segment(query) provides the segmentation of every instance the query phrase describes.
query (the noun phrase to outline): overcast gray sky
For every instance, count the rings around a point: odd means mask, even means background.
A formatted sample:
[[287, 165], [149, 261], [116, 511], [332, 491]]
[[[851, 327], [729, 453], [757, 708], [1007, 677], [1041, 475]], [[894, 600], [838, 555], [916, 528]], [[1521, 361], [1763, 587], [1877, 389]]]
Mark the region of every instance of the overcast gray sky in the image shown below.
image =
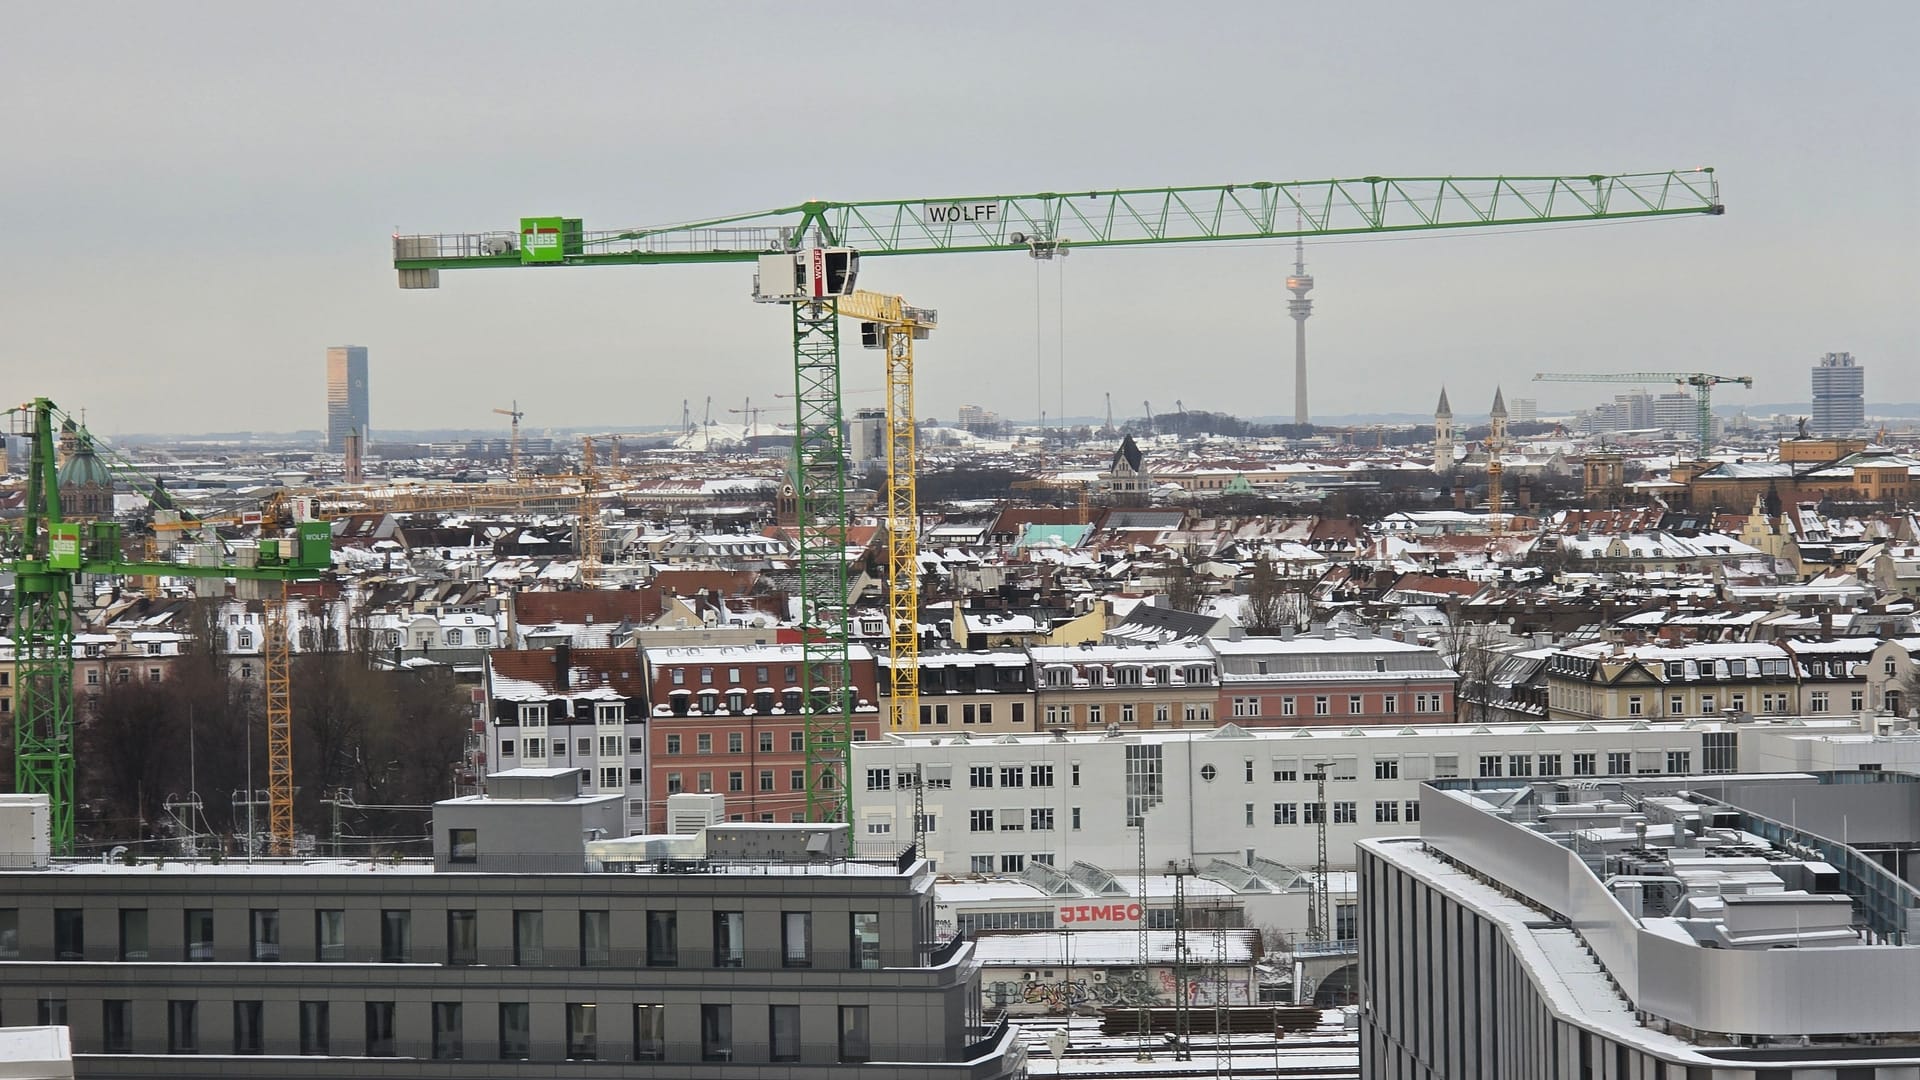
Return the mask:
[[[447, 273], [438, 292], [398, 292], [389, 263], [391, 233], [511, 228], [521, 214], [581, 215], [591, 228], [667, 222], [822, 198], [853, 199], [1378, 175], [1619, 172], [1716, 165], [1728, 215], [1611, 227], [1308, 246], [1317, 312], [1309, 324], [1315, 414], [1429, 409], [1443, 381], [1458, 412], [1483, 411], [1496, 383], [1521, 397], [1534, 370], [1706, 369], [1758, 379], [1724, 402], [1804, 400], [1808, 366], [1822, 351], [1852, 350], [1867, 367], [1869, 399], [1918, 401], [1920, 96], [1911, 75], [1920, 4], [1884, 3], [865, 4], [0, 3], [0, 197], [11, 217], [9, 256], [0, 266], [0, 395], [49, 395], [106, 431], [324, 427], [323, 347], [370, 347], [373, 427], [490, 426], [490, 410], [518, 398], [530, 425], [640, 425], [678, 420], [682, 398], [724, 409], [792, 386], [781, 313], [749, 303], [746, 267]], [[1068, 413], [1138, 414], [1142, 400], [1251, 415], [1292, 412], [1291, 337], [1282, 288], [1289, 247], [1086, 250], [1039, 274], [1024, 256], [974, 255], [871, 261], [861, 283], [941, 310], [942, 330], [920, 350], [920, 413], [947, 418], [963, 402], [1031, 417], [1039, 381], [1056, 416], [1062, 327]], [[876, 354], [848, 350], [848, 388], [879, 385]], [[1538, 386], [1545, 409], [1611, 390]]]

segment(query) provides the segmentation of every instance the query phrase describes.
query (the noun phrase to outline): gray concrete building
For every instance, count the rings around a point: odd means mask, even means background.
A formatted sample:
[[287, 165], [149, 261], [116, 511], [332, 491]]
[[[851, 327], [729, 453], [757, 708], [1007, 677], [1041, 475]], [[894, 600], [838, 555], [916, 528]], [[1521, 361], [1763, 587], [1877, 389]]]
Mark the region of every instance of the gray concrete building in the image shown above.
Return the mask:
[[969, 939], [935, 942], [933, 871], [909, 852], [881, 862], [847, 858], [845, 826], [729, 824], [702, 837], [597, 839], [620, 820], [619, 796], [579, 795], [576, 770], [524, 771], [486, 796], [441, 805], [434, 822], [434, 861], [52, 862], [0, 871], [0, 1022], [69, 1026], [81, 1077], [524, 1077], [849, 1076], [882, 1061], [887, 1079], [1024, 1077], [1024, 1058], [1012, 1033], [982, 1023], [979, 960]]
[[1882, 1080], [1920, 1075], [1912, 1002], [1920, 987], [1920, 954], [1908, 927], [1920, 900], [1912, 854], [1920, 844], [1920, 778], [1869, 770], [1853, 772], [1571, 780], [1439, 780], [1423, 788], [1419, 835], [1359, 843], [1362, 1075], [1375, 1078], [1516, 1077]]

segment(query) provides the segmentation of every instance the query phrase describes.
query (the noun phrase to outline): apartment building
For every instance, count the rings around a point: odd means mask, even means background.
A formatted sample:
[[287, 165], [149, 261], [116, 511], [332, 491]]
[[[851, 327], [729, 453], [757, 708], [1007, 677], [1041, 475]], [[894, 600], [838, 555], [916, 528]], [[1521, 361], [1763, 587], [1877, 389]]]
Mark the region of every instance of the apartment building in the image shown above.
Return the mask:
[[734, 1076], [839, 1077], [870, 1061], [901, 1080], [1024, 1077], [1024, 1056], [1013, 1033], [981, 1022], [980, 964], [970, 941], [934, 942], [932, 871], [912, 854], [871, 862], [848, 858], [845, 826], [733, 826], [689, 838], [681, 859], [661, 860], [648, 839], [585, 841], [623, 817], [617, 796], [579, 797], [576, 769], [493, 777], [495, 793], [436, 806], [433, 862], [37, 862], [0, 870], [0, 1018], [69, 1026], [82, 1077], [426, 1077]]
[[1230, 638], [1207, 643], [1219, 658], [1219, 716], [1243, 727], [1404, 724], [1434, 723], [1453, 718], [1459, 678], [1434, 648], [1364, 632], [1348, 635], [1329, 629], [1317, 634]]
[[1557, 651], [1548, 659], [1546, 672], [1549, 715], [1556, 719], [1604, 721], [1720, 716], [1727, 713], [1775, 716], [1857, 713], [1869, 707], [1867, 674], [1879, 643], [1876, 639], [1859, 638], [1828, 641], [1785, 640], [1766, 642], [1624, 644], [1620, 642], [1599, 642]]
[[[678, 793], [722, 793], [732, 821], [795, 822], [807, 817], [805, 719], [801, 672], [804, 651], [800, 645], [740, 645], [728, 646], [647, 647], [640, 651], [651, 708], [647, 736], [648, 789], [653, 793], [646, 830], [666, 832], [665, 797]], [[878, 706], [877, 665], [870, 649], [856, 644], [849, 649], [854, 708], [850, 721], [855, 741], [879, 735], [887, 720]]]
[[1117, 724], [1124, 730], [1149, 730], [1195, 726], [1210, 727], [1214, 723], [1218, 692], [1216, 656], [1202, 643], [1039, 646], [1029, 647], [1042, 727], [1098, 732]]
[[488, 653], [483, 771], [566, 768], [580, 771], [583, 794], [618, 797], [624, 810], [620, 836], [649, 829], [650, 791], [646, 681], [638, 655], [632, 649], [577, 649], [563, 643], [549, 650], [494, 650]]
[[[1016, 649], [924, 652], [918, 658], [918, 723], [922, 730], [954, 729], [978, 732], [1035, 731], [1037, 713], [1031, 662], [1026, 652]], [[883, 703], [890, 700], [892, 664], [890, 656], [877, 656], [878, 692]]]

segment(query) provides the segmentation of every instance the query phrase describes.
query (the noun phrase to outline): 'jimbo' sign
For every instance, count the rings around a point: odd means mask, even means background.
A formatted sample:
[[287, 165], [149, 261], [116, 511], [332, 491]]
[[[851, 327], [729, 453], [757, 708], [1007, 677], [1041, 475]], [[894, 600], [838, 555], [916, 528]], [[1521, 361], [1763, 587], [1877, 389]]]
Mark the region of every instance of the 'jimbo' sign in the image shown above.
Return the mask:
[[1137, 902], [1127, 903], [1093, 904], [1064, 904], [1057, 907], [1057, 920], [1062, 926], [1109, 927], [1137, 925], [1143, 917], [1143, 906]]

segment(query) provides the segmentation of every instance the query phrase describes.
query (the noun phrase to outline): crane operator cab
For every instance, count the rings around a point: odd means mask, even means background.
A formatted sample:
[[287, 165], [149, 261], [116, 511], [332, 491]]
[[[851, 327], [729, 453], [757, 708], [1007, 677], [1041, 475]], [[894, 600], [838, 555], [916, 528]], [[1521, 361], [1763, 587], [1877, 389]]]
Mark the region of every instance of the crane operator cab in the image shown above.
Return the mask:
[[755, 279], [753, 300], [764, 303], [797, 303], [848, 296], [855, 291], [858, 268], [858, 253], [850, 248], [821, 248], [815, 247], [792, 252], [760, 255]]

